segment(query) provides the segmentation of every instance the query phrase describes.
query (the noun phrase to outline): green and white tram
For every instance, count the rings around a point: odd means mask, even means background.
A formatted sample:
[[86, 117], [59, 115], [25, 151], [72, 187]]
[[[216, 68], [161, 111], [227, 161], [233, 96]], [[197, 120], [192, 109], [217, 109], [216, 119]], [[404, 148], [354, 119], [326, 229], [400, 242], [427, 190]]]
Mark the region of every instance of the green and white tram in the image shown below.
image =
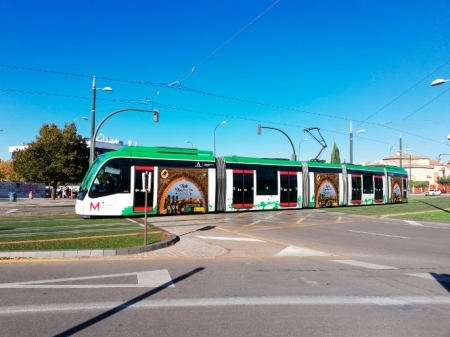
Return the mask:
[[[124, 216], [143, 215], [147, 209], [148, 214], [178, 214], [256, 210], [292, 209], [396, 203], [408, 201], [407, 174], [404, 169], [393, 166], [377, 167], [315, 162], [303, 162], [280, 159], [249, 158], [232, 156], [214, 157], [212, 152], [193, 149], [136, 146], [105, 153], [96, 158], [81, 184], [76, 205], [76, 213], [82, 217], [101, 216]], [[145, 205], [145, 195], [147, 189], [147, 205]]]

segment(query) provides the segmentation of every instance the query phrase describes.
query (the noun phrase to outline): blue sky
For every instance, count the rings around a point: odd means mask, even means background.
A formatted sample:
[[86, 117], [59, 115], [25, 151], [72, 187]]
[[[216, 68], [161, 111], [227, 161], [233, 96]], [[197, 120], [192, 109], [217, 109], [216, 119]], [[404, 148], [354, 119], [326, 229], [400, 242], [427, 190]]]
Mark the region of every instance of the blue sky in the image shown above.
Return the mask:
[[290, 137], [297, 153], [301, 140], [300, 160], [315, 158], [322, 147], [302, 129], [318, 126], [328, 146], [322, 153], [321, 159], [329, 159], [335, 141], [343, 160], [349, 161], [349, 125], [353, 119], [353, 162], [377, 161], [399, 149], [399, 138], [402, 133], [403, 149], [410, 148], [413, 155], [425, 155], [435, 159], [440, 153], [445, 161], [450, 158], [448, 135], [450, 131], [450, 83], [434, 87], [429, 84], [436, 78], [450, 79], [450, 1], [444, 1], [325, 1], [271, 0], [209, 1], [204, 0], [140, 1], [24, 1], [0, 0], [0, 129], [0, 160], [10, 160], [9, 146], [34, 141], [42, 124], [55, 123], [60, 128], [76, 119], [77, 132], [86, 137], [90, 136], [90, 121], [83, 121], [82, 116], [91, 117], [92, 76], [97, 76], [97, 87], [111, 86], [112, 92], [97, 91], [96, 124], [113, 111], [126, 108], [160, 110], [160, 123], [154, 123], [151, 114], [132, 112], [120, 113], [107, 120], [99, 132], [107, 137], [152, 146], [190, 147], [188, 140], [198, 149], [214, 150], [214, 129], [223, 121], [227, 122], [216, 129], [216, 155], [290, 158], [293, 151], [290, 142], [282, 133], [267, 129], [257, 136], [257, 125], [281, 129]]

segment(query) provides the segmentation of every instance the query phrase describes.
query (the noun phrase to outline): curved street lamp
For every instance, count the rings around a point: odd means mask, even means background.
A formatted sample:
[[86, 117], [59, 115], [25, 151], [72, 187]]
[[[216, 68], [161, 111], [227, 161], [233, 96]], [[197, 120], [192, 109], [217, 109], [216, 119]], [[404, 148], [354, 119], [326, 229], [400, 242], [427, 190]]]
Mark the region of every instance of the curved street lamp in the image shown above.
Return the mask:
[[226, 121], [223, 121], [215, 127], [214, 134], [214, 157], [216, 154], [216, 131], [219, 126], [222, 125], [226, 124]]
[[193, 148], [193, 143], [191, 141], [187, 140], [186, 143], [190, 143], [192, 148]]
[[300, 146], [303, 141], [308, 141], [308, 139], [307, 138], [303, 139], [301, 142], [300, 140], [298, 151], [298, 159], [300, 162]]
[[[81, 117], [82, 119], [86, 121], [90, 118], [83, 116], [81, 116]], [[77, 117], [71, 122], [73, 123], [77, 122], [75, 121], [80, 117]]]
[[436, 79], [429, 85], [434, 86], [435, 86], [443, 84], [450, 81], [450, 79]]

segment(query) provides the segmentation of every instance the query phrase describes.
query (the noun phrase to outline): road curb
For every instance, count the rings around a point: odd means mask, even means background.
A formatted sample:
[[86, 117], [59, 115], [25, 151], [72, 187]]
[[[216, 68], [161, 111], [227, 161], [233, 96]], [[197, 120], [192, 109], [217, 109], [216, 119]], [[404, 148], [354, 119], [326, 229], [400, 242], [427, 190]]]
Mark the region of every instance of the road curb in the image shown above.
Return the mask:
[[170, 234], [168, 239], [165, 240], [160, 242], [155, 243], [145, 246], [134, 247], [128, 248], [116, 249], [116, 256], [125, 255], [130, 255], [147, 252], [168, 247], [174, 244], [179, 241], [180, 241], [180, 239], [177, 235], [171, 234]]
[[52, 258], [88, 258], [109, 257], [130, 255], [152, 251], [168, 247], [175, 244], [177, 242], [181, 239], [176, 235], [168, 233], [163, 230], [161, 230], [169, 235], [169, 236], [166, 240], [148, 245], [135, 247], [114, 249], [107, 249], [63, 250], [30, 251], [0, 251], [0, 260], [11, 260], [37, 258], [45, 259]]

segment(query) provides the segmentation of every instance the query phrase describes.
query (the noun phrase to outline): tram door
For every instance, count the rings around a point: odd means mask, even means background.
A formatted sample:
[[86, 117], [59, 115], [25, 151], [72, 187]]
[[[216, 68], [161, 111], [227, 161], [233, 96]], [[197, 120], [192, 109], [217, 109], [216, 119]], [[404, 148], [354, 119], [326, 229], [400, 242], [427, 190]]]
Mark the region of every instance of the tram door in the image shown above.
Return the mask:
[[402, 200], [403, 202], [407, 202], [408, 200], [408, 182], [407, 178], [402, 178], [403, 187], [402, 190], [403, 191], [402, 196], [403, 197]]
[[361, 175], [356, 175], [352, 174], [351, 179], [352, 183], [351, 184], [351, 202], [354, 204], [361, 204], [362, 196], [362, 192]]
[[253, 198], [254, 190], [254, 170], [233, 170], [233, 208], [252, 208], [254, 203], [254, 196]]
[[379, 176], [374, 176], [375, 194], [375, 202], [383, 202], [383, 177]]
[[288, 207], [289, 206], [297, 206], [298, 187], [297, 180], [297, 172], [280, 172], [280, 206]]
[[[153, 189], [154, 173], [154, 167], [150, 166], [136, 166], [135, 169], [134, 195], [133, 211], [137, 212], [145, 212], [145, 188], [149, 189], [148, 190], [147, 201], [147, 210], [152, 212], [153, 208], [153, 197], [154, 193]], [[147, 177], [146, 172], [149, 172]]]

